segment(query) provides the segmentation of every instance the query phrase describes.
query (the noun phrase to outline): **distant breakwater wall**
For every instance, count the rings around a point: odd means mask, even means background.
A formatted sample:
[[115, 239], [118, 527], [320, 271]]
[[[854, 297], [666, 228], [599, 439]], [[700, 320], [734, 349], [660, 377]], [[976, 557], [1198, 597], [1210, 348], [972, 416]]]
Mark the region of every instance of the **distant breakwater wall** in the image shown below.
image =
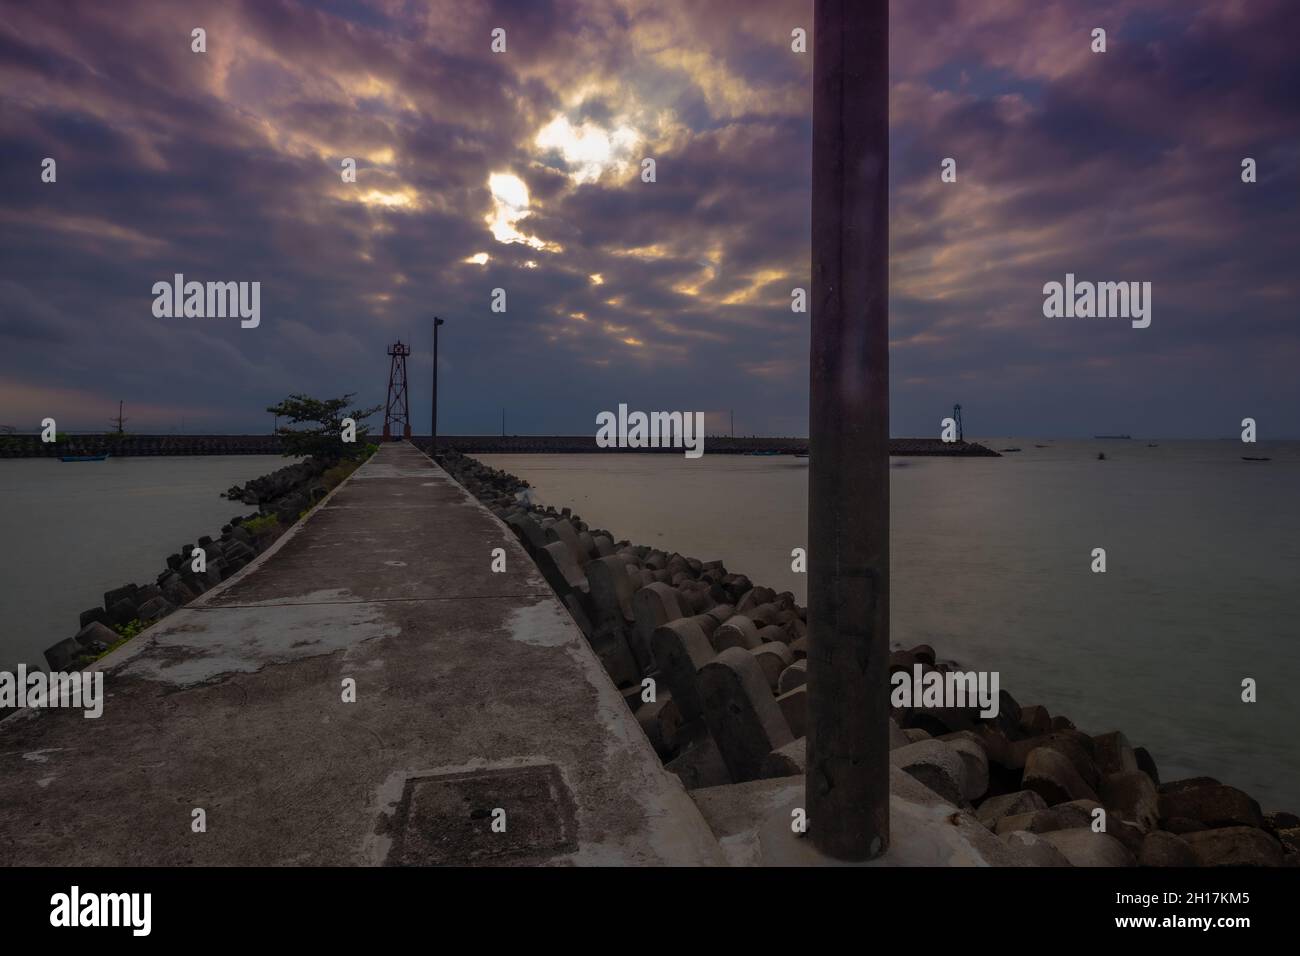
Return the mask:
[[[626, 449], [602, 448], [597, 445], [594, 435], [574, 436], [445, 436], [439, 435], [439, 452], [450, 450], [465, 454], [555, 453], [626, 453]], [[808, 440], [803, 438], [741, 438], [706, 436], [704, 442], [705, 454], [745, 454], [808, 455]], [[946, 443], [939, 439], [917, 438], [890, 439], [890, 455], [898, 456], [1000, 457], [998, 452], [974, 442], [958, 442]], [[648, 448], [635, 451], [682, 455], [682, 448]], [[411, 441], [427, 454], [430, 447], [429, 436], [416, 436]]]
[[99, 455], [106, 454], [116, 457], [226, 455], [280, 455], [285, 449], [277, 436], [219, 435], [185, 436], [166, 436], [130, 435], [120, 438], [110, 434], [70, 435], [63, 441], [46, 443], [41, 441], [39, 435], [17, 435], [0, 437], [0, 458], [24, 458]]
[[[529, 501], [528, 483], [450, 449], [439, 456], [439, 464], [513, 530], [602, 662], [664, 764], [689, 790], [806, 772], [807, 690], [807, 614], [788, 591], [777, 593], [713, 562], [631, 543], [589, 526], [567, 508], [541, 507]], [[1300, 866], [1300, 815], [1283, 811], [1265, 813], [1251, 796], [1209, 776], [1162, 782], [1153, 756], [1118, 731], [1090, 735], [1042, 705], [1021, 705], [1003, 688], [996, 716], [983, 718], [977, 708], [891, 707], [890, 761], [1041, 866]], [[892, 650], [889, 672], [949, 674], [964, 669], [939, 658], [931, 646]], [[646, 699], [646, 680], [654, 681], [654, 699]]]
[[165, 558], [165, 567], [152, 584], [128, 583], [104, 593], [102, 604], [81, 611], [77, 634], [59, 641], [43, 653], [50, 671], [65, 671], [83, 668], [112, 648], [124, 642], [236, 573], [260, 554], [299, 519], [300, 515], [328, 493], [331, 463], [309, 458], [227, 490], [222, 497], [258, 507], [253, 513], [233, 516], [215, 538], [207, 535], [197, 538], [197, 546], [203, 550], [203, 570], [195, 570], [195, 543], [186, 543]]
[[[68, 436], [65, 441], [45, 443], [36, 435], [0, 436], [0, 458], [18, 458], [105, 455], [121, 457], [228, 455], [279, 455], [285, 451], [279, 437], [268, 435], [128, 436], [121, 438], [103, 434]], [[599, 448], [593, 435], [579, 436], [439, 436], [439, 450], [453, 450], [465, 454], [560, 453], [626, 453], [626, 449]], [[738, 438], [705, 436], [705, 454], [776, 455], [808, 455], [808, 439], [788, 438]], [[999, 453], [973, 441], [946, 443], [938, 439], [916, 438], [897, 438], [890, 441], [891, 456], [1000, 457]], [[429, 436], [415, 436], [411, 442], [427, 454], [431, 445]], [[636, 449], [635, 451], [682, 455], [681, 448]]]

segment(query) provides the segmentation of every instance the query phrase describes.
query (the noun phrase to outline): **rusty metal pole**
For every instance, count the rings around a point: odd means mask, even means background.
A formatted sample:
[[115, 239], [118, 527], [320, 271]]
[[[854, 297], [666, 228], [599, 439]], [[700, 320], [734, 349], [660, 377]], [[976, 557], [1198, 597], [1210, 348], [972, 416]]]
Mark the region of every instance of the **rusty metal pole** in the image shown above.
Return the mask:
[[883, 853], [889, 843], [888, 676], [889, 578], [888, 351], [888, 0], [816, 0], [814, 18], [812, 211], [812, 285], [808, 589], [808, 715], [806, 797], [809, 838], [820, 852], [840, 860], [865, 860]]
[[433, 379], [431, 421], [431, 431], [430, 458], [436, 458], [437, 436], [438, 374], [438, 329], [446, 321], [434, 316]]

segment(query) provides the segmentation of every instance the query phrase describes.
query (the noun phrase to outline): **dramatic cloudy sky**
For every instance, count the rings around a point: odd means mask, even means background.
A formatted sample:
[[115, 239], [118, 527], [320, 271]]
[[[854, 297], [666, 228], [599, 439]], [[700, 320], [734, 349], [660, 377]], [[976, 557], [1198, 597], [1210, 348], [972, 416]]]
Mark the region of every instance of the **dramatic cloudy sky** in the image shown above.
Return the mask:
[[[524, 0], [514, 3], [333, 0], [188, 3], [0, 1], [0, 421], [28, 429], [49, 414], [65, 429], [102, 428], [122, 397], [134, 431], [260, 431], [271, 426], [264, 407], [291, 391], [383, 401], [389, 342], [411, 340], [415, 430], [427, 431], [432, 314], [442, 315], [443, 431], [497, 432], [504, 405], [512, 433], [591, 433], [600, 409], [707, 409], [714, 429], [734, 407], [738, 433], [806, 434], [808, 320], [790, 311], [790, 289], [809, 283], [811, 56], [790, 51], [791, 29], [812, 27], [808, 0]], [[1296, 315], [1300, 212], [1300, 5], [1292, 0], [916, 0], [892, 6], [892, 333], [894, 434], [933, 434], [954, 401], [963, 402], [972, 434], [1226, 436], [1251, 414], [1267, 437], [1300, 437], [1300, 339]], [[1069, 271], [1082, 278], [1153, 282], [1153, 325], [1140, 331], [1121, 320], [1044, 319], [1041, 286]], [[151, 286], [179, 271], [189, 279], [262, 282], [262, 325], [242, 330], [235, 319], [154, 318]], [[1108, 53], [1089, 52], [1091, 28], [1108, 30]], [[940, 182], [941, 158], [957, 159], [958, 183]], [[655, 157], [658, 182], [640, 182], [639, 160]], [[1240, 182], [1244, 156], [1258, 160], [1258, 183]], [[207, 29], [207, 54], [190, 52], [193, 27]], [[45, 156], [57, 159], [57, 184], [39, 181]], [[508, 312], [490, 311], [492, 288], [507, 289]], [[358, 182], [341, 182], [342, 158], [357, 159]], [[507, 53], [490, 52], [492, 28], [506, 29]]]

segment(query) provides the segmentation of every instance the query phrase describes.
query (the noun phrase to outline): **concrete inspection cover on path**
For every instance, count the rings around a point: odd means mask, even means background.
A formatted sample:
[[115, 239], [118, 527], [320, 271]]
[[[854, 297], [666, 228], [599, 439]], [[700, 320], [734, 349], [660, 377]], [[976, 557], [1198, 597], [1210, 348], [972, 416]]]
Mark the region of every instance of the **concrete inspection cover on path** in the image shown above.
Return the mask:
[[[577, 850], [575, 809], [572, 796], [554, 763], [512, 768], [414, 776], [406, 781], [394, 821], [395, 841], [385, 864], [401, 866], [515, 863], [557, 856]], [[505, 831], [493, 832], [494, 814], [498, 810], [504, 811]]]

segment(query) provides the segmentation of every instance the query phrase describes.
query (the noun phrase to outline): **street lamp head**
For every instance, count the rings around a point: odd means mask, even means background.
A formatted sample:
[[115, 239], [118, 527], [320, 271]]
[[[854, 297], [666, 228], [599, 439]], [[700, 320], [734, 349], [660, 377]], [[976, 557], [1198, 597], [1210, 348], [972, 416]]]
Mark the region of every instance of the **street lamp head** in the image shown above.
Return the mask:
[[445, 324], [445, 320], [441, 319], [442, 318], [435, 317], [434, 321], [436, 326], [440, 326]]

